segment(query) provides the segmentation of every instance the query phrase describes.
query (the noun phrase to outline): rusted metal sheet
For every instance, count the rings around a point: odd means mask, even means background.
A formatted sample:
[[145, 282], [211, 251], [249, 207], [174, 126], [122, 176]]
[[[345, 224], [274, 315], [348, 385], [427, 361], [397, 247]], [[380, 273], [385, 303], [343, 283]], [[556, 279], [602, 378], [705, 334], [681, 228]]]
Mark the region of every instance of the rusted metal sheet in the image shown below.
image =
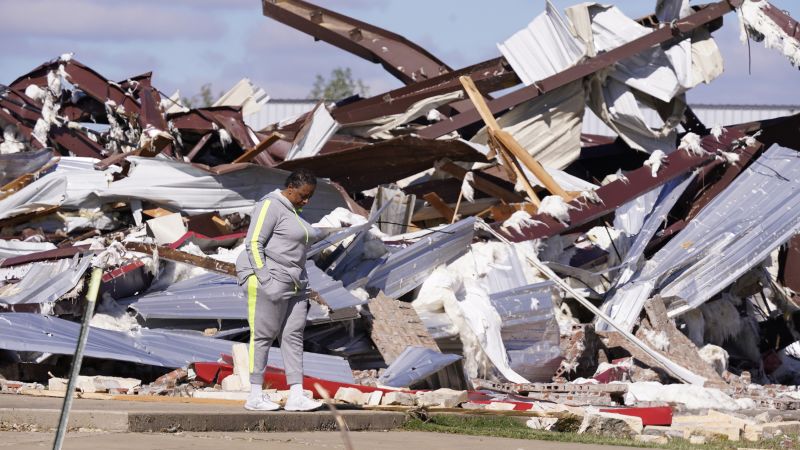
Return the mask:
[[111, 99], [119, 107], [124, 108], [126, 115], [131, 116], [140, 114], [140, 106], [134, 97], [126, 92], [118, 83], [111, 82], [95, 71], [73, 59], [66, 61], [57, 59], [42, 65], [11, 83], [12, 88], [23, 92], [28, 85], [35, 84], [41, 86], [47, 86], [47, 73], [58, 69], [61, 64], [69, 76], [70, 82], [91, 97], [102, 104]]
[[[621, 60], [637, 54], [654, 46], [673, 40], [682, 40], [689, 36], [692, 31], [713, 21], [732, 11], [734, 7], [727, 1], [721, 1], [710, 5], [687, 17], [667, 26], [663, 26], [648, 34], [600, 55], [589, 59], [532, 85], [524, 87], [487, 103], [492, 113], [496, 114], [585, 77], [610, 66]], [[473, 107], [466, 111], [428, 127], [419, 132], [420, 136], [430, 139], [434, 139], [478, 122], [482, 119]]]
[[627, 173], [625, 180], [617, 180], [599, 188], [595, 192], [602, 201], [597, 204], [582, 198], [571, 201], [570, 220], [566, 225], [549, 216], [540, 214], [533, 217], [540, 223], [529, 227], [522, 228], [521, 234], [509, 229], [503, 231], [510, 240], [517, 242], [548, 237], [570, 230], [610, 213], [629, 201], [693, 169], [704, 166], [708, 168], [723, 164], [716, 156], [718, 151], [730, 151], [731, 142], [746, 136], [738, 130], [727, 130], [718, 141], [712, 136], [706, 136], [702, 141], [702, 146], [708, 153], [701, 155], [696, 155], [683, 150], [678, 150], [667, 156], [663, 166], [654, 178], [649, 167], [642, 167]]
[[380, 184], [393, 182], [431, 168], [436, 161], [445, 158], [456, 161], [486, 162], [485, 157], [465, 143], [458, 141], [426, 140], [409, 136], [395, 139], [344, 151], [295, 160], [285, 161], [275, 167], [290, 171], [301, 167], [309, 169], [319, 177], [329, 178], [339, 183], [351, 193], [372, 188]]
[[[142, 78], [138, 83], [134, 83], [138, 90], [139, 98], [141, 105], [141, 113], [138, 118], [139, 124], [144, 133], [148, 133], [148, 129], [152, 128], [160, 132], [168, 132], [168, 125], [160, 107], [161, 98], [157, 90], [152, 87], [149, 78]], [[154, 156], [163, 150], [167, 155], [172, 155], [171, 140], [162, 136], [157, 136], [154, 140], [151, 148], [146, 149], [146, 156]]]
[[[337, 121], [344, 124], [368, 120], [387, 115], [402, 113], [415, 103], [426, 98], [437, 95], [453, 92], [462, 88], [458, 80], [459, 76], [470, 76], [478, 87], [484, 92], [491, 92], [516, 86], [521, 82], [504, 58], [500, 57], [485, 61], [456, 71], [450, 72], [422, 81], [343, 106], [335, 109], [332, 114]], [[454, 112], [467, 109], [466, 105], [462, 105], [449, 112]]]
[[442, 73], [451, 72], [450, 67], [421, 47], [399, 35], [301, 0], [263, 0], [263, 11], [264, 15], [310, 35], [374, 63], [379, 63], [390, 73], [406, 84], [434, 77]]
[[781, 262], [779, 274], [779, 281], [786, 287], [796, 292], [800, 292], [800, 235], [795, 235], [781, 252], [780, 258]]
[[75, 257], [75, 255], [87, 252], [90, 249], [88, 245], [61, 248], [10, 258], [5, 259], [0, 263], [0, 267], [9, 267], [36, 262]]
[[780, 28], [790, 37], [800, 40], [800, 24], [793, 18], [785, 12], [771, 4], [765, 0], [761, 0], [766, 4], [763, 8], [763, 12]]
[[244, 122], [239, 108], [227, 106], [194, 109], [187, 112], [170, 115], [169, 119], [172, 121], [175, 127], [183, 131], [195, 132], [199, 134], [204, 134], [208, 132], [223, 128], [228, 132], [236, 143], [243, 149], [251, 147], [255, 145], [251, 138]]

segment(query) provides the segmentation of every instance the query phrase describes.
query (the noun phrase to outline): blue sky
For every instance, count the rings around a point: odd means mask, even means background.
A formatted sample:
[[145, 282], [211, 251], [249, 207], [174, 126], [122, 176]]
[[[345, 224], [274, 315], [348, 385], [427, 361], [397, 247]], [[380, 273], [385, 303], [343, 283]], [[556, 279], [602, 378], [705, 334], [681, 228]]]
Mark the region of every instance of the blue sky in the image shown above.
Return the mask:
[[[3, 63], [0, 67], [0, 83], [7, 83], [42, 63], [65, 52], [75, 52], [75, 57], [109, 78], [120, 80], [143, 72], [154, 71], [154, 85], [169, 94], [179, 87], [184, 95], [194, 94], [203, 83], [211, 83], [215, 91], [225, 90], [240, 78], [249, 77], [275, 98], [304, 98], [307, 94], [317, 73], [326, 75], [335, 67], [348, 67], [370, 87], [370, 93], [376, 94], [401, 85], [381, 68], [262, 16], [260, 0], [139, 0], [135, 2], [114, 0], [0, 0], [0, 37], [4, 45]], [[544, 0], [341, 0], [316, 0], [320, 5], [398, 33], [423, 46], [455, 69], [499, 55], [496, 44], [526, 25], [544, 9]], [[779, 54], [756, 43], [751, 46], [752, 75], [748, 74], [748, 49], [738, 41], [738, 22], [734, 14], [727, 14], [723, 29], [714, 34], [725, 58], [725, 74], [709, 86], [698, 87], [688, 94], [691, 103], [800, 104], [800, 73]], [[656, 0], [605, 0], [618, 6], [632, 18], [652, 13]], [[774, 4], [800, 19], [800, 3], [795, 0], [772, 0]], [[560, 9], [580, 1], [555, 0], [554, 4]]]

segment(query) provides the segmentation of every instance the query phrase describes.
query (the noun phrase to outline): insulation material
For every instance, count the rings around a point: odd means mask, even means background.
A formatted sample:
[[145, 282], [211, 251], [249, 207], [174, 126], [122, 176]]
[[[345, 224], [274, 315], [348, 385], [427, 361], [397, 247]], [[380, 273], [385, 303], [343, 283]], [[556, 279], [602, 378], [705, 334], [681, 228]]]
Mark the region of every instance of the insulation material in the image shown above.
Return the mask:
[[474, 182], [474, 172], [467, 172], [462, 182], [461, 189], [461, 195], [465, 201], [470, 202], [474, 202], [474, 189], [472, 185]]
[[666, 157], [666, 155], [663, 151], [659, 150], [655, 150], [650, 156], [647, 161], [644, 162], [644, 166], [650, 167], [652, 177], [656, 177]]
[[743, 43], [747, 41], [748, 37], [763, 43], [767, 48], [774, 49], [782, 53], [790, 62], [794, 66], [800, 68], [800, 41], [790, 36], [765, 14], [764, 9], [775, 7], [764, 1], [745, 0], [737, 11], [740, 19], [741, 39]]
[[531, 85], [538, 81], [562, 71], [578, 62], [586, 53], [585, 44], [571, 34], [569, 30], [569, 26], [549, 0], [546, 3], [545, 12], [536, 17], [526, 28], [517, 32], [502, 44], [498, 44], [498, 48], [525, 85]]
[[526, 383], [530, 382], [511, 368], [510, 359], [504, 344], [501, 332], [503, 321], [495, 308], [491, 304], [488, 293], [474, 280], [465, 280], [465, 288], [466, 294], [459, 304], [467, 324], [478, 339], [479, 344], [491, 361], [494, 366], [503, 376], [507, 380], [514, 383]]
[[569, 211], [576, 208], [568, 203], [560, 196], [552, 195], [542, 199], [538, 212], [540, 214], [544, 214], [554, 218], [563, 224], [566, 224], [570, 219]]
[[[513, 136], [515, 140], [544, 166], [550, 168], [563, 169], [579, 156], [581, 147], [580, 138], [585, 105], [585, 93], [582, 81], [577, 81], [554, 90], [516, 107], [498, 118], [499, 125]], [[470, 141], [486, 145], [488, 140], [488, 134], [484, 126]]]

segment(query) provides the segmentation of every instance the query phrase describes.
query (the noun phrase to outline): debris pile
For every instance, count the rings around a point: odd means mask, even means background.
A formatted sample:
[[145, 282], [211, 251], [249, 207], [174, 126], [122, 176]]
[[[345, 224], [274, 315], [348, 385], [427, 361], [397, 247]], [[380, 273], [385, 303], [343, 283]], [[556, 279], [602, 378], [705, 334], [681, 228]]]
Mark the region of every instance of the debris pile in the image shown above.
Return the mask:
[[[281, 186], [289, 170], [307, 168], [321, 178], [316, 193], [301, 215], [328, 236], [310, 248], [307, 268], [314, 297], [305, 334], [307, 390], [319, 383], [342, 404], [540, 411], [584, 417], [579, 430], [651, 435], [646, 425], [669, 425], [672, 420], [632, 424], [629, 407], [668, 406], [683, 410], [799, 409], [800, 365], [800, 115], [743, 124], [702, 124], [686, 103], [686, 92], [721, 75], [724, 61], [711, 35], [735, 9], [747, 36], [785, 53], [791, 64], [798, 65], [798, 23], [766, 1], [721, 1], [691, 8], [685, 0], [658, 1], [655, 14], [634, 21], [616, 7], [585, 2], [560, 13], [553, 5], [498, 47], [502, 56], [457, 70], [400, 36], [299, 0], [263, 3], [265, 15], [383, 66], [406, 86], [377, 96], [319, 103], [312, 111], [256, 131], [246, 125], [245, 116], [259, 110], [269, 98], [245, 79], [211, 107], [190, 109], [152, 86], [150, 72], [115, 83], [65, 53], [0, 88], [0, 234], [0, 375], [4, 391], [31, 391], [36, 381], [63, 392], [70, 354], [74, 352], [92, 258], [104, 249], [108, 262], [86, 349], [85, 376], [77, 384], [84, 392], [245, 399], [247, 386], [247, 307], [234, 267], [256, 201]], [[720, 433], [739, 438], [789, 427], [769, 421], [710, 414]], [[281, 353], [273, 351], [265, 379], [274, 402], [285, 398]], [[614, 139], [580, 133], [586, 107], [619, 135]], [[658, 436], [708, 434], [693, 423], [678, 422]], [[542, 418], [530, 426], [551, 429], [557, 421]]]

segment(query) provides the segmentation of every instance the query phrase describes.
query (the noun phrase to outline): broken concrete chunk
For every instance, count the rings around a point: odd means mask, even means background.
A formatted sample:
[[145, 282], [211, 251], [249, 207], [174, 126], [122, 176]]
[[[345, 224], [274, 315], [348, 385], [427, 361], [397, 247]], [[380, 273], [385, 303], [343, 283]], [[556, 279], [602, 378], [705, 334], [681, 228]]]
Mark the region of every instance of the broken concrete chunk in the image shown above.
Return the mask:
[[412, 406], [415, 404], [415, 399], [414, 395], [408, 393], [402, 392], [389, 392], [382, 396], [381, 405], [389, 406], [389, 405]]
[[628, 416], [619, 414], [600, 412], [591, 412], [585, 416], [578, 432], [580, 434], [588, 433], [612, 437], [626, 436], [631, 437], [641, 434], [643, 430], [642, 419], [638, 417]]
[[547, 431], [551, 430], [555, 426], [559, 419], [557, 418], [537, 417], [533, 417], [526, 422], [526, 427], [536, 430], [542, 430]]
[[224, 391], [232, 392], [241, 391], [247, 391], [250, 387], [249, 383], [243, 385], [239, 376], [235, 375], [231, 375], [226, 377], [222, 380], [221, 386]]
[[367, 395], [367, 400], [366, 405], [369, 406], [377, 406], [381, 404], [381, 401], [383, 396], [383, 392], [381, 391], [374, 391], [368, 394]]
[[638, 435], [633, 438], [638, 442], [649, 444], [661, 445], [665, 445], [669, 443], [668, 437], [661, 435], [662, 436], [652, 435]]
[[432, 391], [417, 393], [416, 401], [419, 406], [453, 408], [468, 401], [468, 396], [467, 391], [460, 391], [445, 388]]
[[485, 409], [495, 411], [510, 411], [515, 409], [515, 405], [511, 403], [501, 402], [490, 402]]
[[643, 435], [658, 436], [663, 436], [669, 439], [673, 439], [677, 438], [684, 439], [688, 438], [684, 430], [677, 428], [673, 428], [669, 426], [646, 426], [642, 433]]
[[[125, 378], [102, 376], [79, 376], [76, 382], [75, 389], [80, 392], [89, 393], [102, 393], [107, 392], [121, 394], [132, 394], [135, 388], [141, 385], [141, 380], [130, 378]], [[69, 379], [53, 377], [48, 380], [48, 390], [56, 392], [66, 392]]]
[[703, 445], [705, 444], [707, 440], [705, 436], [700, 436], [694, 435], [696, 436], [691, 436], [689, 439], [690, 444], [697, 445]]
[[369, 394], [363, 392], [355, 388], [342, 387], [337, 390], [334, 399], [339, 402], [356, 405], [363, 405], [367, 403], [369, 399]]

